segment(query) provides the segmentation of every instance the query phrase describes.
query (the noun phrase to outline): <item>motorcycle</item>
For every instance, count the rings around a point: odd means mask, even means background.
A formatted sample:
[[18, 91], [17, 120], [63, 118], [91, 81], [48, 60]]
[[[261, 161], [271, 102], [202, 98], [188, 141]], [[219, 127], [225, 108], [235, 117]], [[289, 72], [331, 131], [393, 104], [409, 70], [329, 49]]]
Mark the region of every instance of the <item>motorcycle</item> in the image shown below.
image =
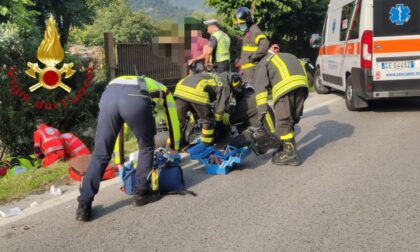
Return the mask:
[[316, 68], [315, 70], [315, 66], [311, 63], [311, 59], [309, 58], [301, 58], [300, 61], [304, 63], [305, 69], [307, 73], [308, 78], [308, 82], [309, 86], [315, 85], [314, 84], [314, 76], [313, 78]]

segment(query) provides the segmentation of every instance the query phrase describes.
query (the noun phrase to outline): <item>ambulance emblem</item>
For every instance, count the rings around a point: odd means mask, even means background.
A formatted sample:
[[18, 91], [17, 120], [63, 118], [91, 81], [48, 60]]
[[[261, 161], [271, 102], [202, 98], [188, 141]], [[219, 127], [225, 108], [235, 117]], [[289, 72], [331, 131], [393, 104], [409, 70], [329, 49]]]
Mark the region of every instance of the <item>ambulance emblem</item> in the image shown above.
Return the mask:
[[402, 26], [403, 25], [409, 21], [411, 17], [410, 13], [411, 13], [410, 7], [403, 4], [397, 4], [396, 6], [391, 8], [390, 13], [390, 18], [391, 22], [398, 26]]

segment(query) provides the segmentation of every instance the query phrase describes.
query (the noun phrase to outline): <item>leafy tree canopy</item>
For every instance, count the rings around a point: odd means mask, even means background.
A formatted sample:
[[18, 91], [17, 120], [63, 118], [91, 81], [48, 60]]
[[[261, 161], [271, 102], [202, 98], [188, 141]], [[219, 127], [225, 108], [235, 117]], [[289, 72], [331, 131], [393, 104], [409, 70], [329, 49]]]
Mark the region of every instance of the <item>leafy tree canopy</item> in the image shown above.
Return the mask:
[[53, 15], [55, 17], [60, 34], [61, 45], [66, 45], [68, 38], [71, 27], [82, 27], [84, 24], [92, 22], [95, 16], [94, 3], [98, 3], [91, 0], [33, 0], [34, 5], [29, 8], [39, 13], [36, 17], [37, 25], [43, 30], [45, 26], [46, 22], [50, 15]]
[[309, 56], [315, 53], [308, 45], [310, 34], [317, 32], [321, 30], [329, 0], [285, 0], [281, 1], [275, 0], [205, 0], [208, 5], [216, 8], [219, 14], [226, 16], [230, 23], [238, 7], [245, 6], [251, 9], [255, 18], [266, 34], [270, 36], [272, 41], [280, 43], [283, 51], [289, 51], [301, 56]]
[[22, 26], [27, 27], [31, 25], [31, 21], [30, 20], [33, 14], [33, 13], [27, 11], [27, 7], [29, 6], [33, 6], [35, 4], [30, 0], [6, 0], [0, 2], [0, 23], [11, 22], [18, 24]]
[[85, 26], [84, 29], [75, 29], [72, 33], [72, 41], [76, 43], [81, 43], [89, 46], [98, 45], [103, 45], [103, 32], [112, 32], [117, 43], [118, 42], [151, 42], [154, 35], [155, 35], [157, 28], [152, 23], [151, 19], [141, 11], [133, 11], [127, 1], [123, 0], [118, 0], [116, 1], [112, 1], [108, 4], [98, 9], [95, 21], [90, 25]]

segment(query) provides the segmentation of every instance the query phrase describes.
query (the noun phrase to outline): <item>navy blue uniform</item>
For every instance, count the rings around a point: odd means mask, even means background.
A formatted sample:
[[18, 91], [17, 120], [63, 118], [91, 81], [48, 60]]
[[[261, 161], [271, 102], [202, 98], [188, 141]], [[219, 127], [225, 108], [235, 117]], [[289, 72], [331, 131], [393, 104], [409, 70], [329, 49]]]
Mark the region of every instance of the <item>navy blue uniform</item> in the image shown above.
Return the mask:
[[156, 133], [156, 127], [154, 122], [152, 101], [149, 96], [140, 93], [140, 89], [138, 85], [122, 84], [112, 84], [107, 87], [101, 98], [99, 105], [100, 109], [95, 139], [95, 145], [92, 160], [84, 177], [81, 188], [81, 194], [78, 199], [80, 203], [92, 201], [99, 188], [101, 178], [111, 158], [117, 136], [125, 121], [136, 137], [139, 145], [138, 166], [136, 172], [136, 182], [137, 190], [142, 191], [147, 190], [147, 177], [152, 168], [154, 148], [154, 137]]

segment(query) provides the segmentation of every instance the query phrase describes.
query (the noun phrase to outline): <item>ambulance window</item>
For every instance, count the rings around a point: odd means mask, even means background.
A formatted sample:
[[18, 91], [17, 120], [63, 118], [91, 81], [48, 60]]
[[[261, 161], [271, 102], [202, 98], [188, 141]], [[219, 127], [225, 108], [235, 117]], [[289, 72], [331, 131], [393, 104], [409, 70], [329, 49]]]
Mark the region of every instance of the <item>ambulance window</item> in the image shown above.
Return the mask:
[[343, 7], [342, 12], [340, 26], [340, 41], [342, 41], [346, 40], [347, 31], [349, 30], [351, 23], [351, 16], [355, 2], [353, 2]]
[[356, 4], [356, 1], [353, 8], [357, 8], [353, 11], [357, 11], [354, 18], [355, 19], [353, 23], [350, 31], [349, 40], [356, 39], [360, 38], [359, 37], [360, 22], [361, 8], [360, 9], [361, 4], [358, 8], [355, 4]]

